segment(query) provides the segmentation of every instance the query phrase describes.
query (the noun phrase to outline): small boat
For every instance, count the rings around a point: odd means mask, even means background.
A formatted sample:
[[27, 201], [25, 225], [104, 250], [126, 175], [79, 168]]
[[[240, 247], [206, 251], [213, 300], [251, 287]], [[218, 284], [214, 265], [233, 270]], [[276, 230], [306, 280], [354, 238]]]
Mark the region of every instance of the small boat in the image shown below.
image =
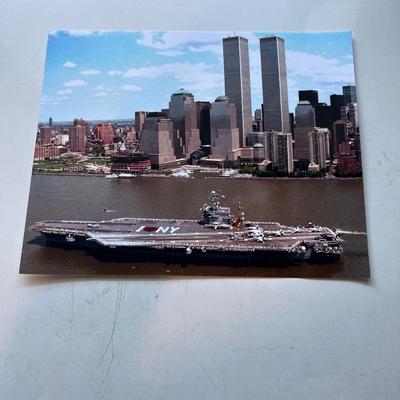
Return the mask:
[[221, 174], [222, 177], [230, 177], [236, 174], [238, 171], [234, 169], [224, 169]]
[[118, 178], [126, 178], [128, 179], [135, 178], [136, 175], [129, 173], [120, 173], [119, 175], [118, 173]]
[[190, 178], [192, 173], [190, 170], [184, 169], [182, 169], [172, 173], [171, 176], [181, 178]]
[[110, 174], [105, 175], [105, 178], [108, 179], [113, 179], [118, 178], [118, 175], [114, 173]]

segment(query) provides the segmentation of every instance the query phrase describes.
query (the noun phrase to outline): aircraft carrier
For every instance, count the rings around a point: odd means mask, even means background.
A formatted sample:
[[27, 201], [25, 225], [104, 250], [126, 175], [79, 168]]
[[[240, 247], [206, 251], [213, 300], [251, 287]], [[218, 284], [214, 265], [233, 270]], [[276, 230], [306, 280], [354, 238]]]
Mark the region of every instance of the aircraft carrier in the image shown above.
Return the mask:
[[214, 262], [233, 260], [243, 262], [261, 261], [267, 266], [269, 261], [275, 260], [292, 263], [308, 260], [320, 260], [325, 261], [338, 259], [343, 251], [342, 240], [334, 229], [309, 223], [305, 226], [286, 226], [276, 222], [258, 222], [246, 220], [244, 211], [239, 203], [237, 214], [233, 215], [230, 208], [220, 205], [224, 197], [220, 192], [212, 191], [207, 202], [201, 208], [201, 216], [199, 220], [178, 219], [122, 218], [99, 221], [85, 221], [53, 220], [36, 222], [30, 229], [41, 233], [50, 244], [78, 247], [90, 247], [109, 252], [131, 254], [134, 259], [136, 255], [155, 255], [161, 259], [173, 256], [188, 263], [197, 258]]

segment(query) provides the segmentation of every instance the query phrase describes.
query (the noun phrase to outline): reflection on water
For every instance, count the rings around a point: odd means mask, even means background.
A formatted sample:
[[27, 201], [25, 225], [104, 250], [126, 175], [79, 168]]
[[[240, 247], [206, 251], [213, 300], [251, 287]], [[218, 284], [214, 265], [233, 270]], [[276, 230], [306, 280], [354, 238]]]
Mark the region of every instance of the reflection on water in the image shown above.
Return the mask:
[[[198, 219], [200, 208], [211, 190], [221, 189], [226, 197], [224, 202], [235, 210], [240, 199], [248, 220], [275, 221], [290, 225], [303, 225], [311, 222], [347, 231], [365, 231], [362, 180], [266, 179], [236, 179], [212, 178], [208, 179], [140, 178], [127, 180], [107, 179], [99, 177], [33, 175], [32, 180], [27, 219], [27, 227], [35, 221], [47, 219], [67, 219], [100, 220], [123, 217], [185, 218]], [[366, 235], [345, 235], [344, 254], [340, 260], [332, 264], [317, 265], [305, 264], [281, 268], [274, 268], [266, 266], [248, 266], [178, 265], [161, 262], [130, 262], [126, 260], [110, 259], [81, 250], [47, 247], [42, 239], [36, 233], [26, 230], [20, 271], [24, 273], [113, 274], [165, 275], [273, 276], [310, 277], [332, 277], [340, 279], [366, 279], [369, 275]]]

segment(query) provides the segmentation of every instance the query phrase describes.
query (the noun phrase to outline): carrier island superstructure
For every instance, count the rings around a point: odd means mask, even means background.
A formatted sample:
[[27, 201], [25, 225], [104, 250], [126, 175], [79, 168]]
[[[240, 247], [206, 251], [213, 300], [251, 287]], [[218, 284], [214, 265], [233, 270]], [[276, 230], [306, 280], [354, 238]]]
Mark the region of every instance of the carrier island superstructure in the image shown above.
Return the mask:
[[237, 214], [233, 215], [230, 208], [220, 205], [224, 196], [216, 191], [211, 191], [208, 201], [201, 208], [201, 216], [200, 220], [145, 218], [120, 218], [101, 221], [89, 221], [49, 220], [34, 223], [31, 229], [39, 232], [46, 237], [47, 241], [65, 246], [94, 247], [104, 250], [139, 255], [176, 256], [189, 262], [193, 258], [200, 258], [218, 261], [225, 259], [248, 261], [265, 261], [266, 267], [269, 260], [278, 260], [292, 262], [317, 259], [322, 260], [337, 259], [343, 253], [342, 240], [334, 229], [309, 223], [304, 226], [286, 226], [276, 222], [262, 222], [248, 221], [242, 208], [239, 203]]

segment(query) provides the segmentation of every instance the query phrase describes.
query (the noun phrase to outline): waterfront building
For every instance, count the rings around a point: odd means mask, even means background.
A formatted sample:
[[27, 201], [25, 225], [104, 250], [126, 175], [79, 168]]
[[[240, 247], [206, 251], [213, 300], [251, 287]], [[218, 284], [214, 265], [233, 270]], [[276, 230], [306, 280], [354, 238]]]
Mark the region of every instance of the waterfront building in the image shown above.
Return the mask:
[[309, 132], [309, 156], [310, 164], [318, 165], [321, 170], [325, 170], [327, 165], [327, 160], [329, 159], [330, 151], [330, 141], [329, 143], [330, 131], [326, 128], [315, 128]]
[[143, 125], [140, 141], [140, 147], [142, 152], [149, 157], [152, 168], [159, 169], [164, 168], [176, 162], [176, 158], [174, 152], [174, 130], [172, 121], [168, 118], [165, 113], [157, 112], [148, 113]]
[[65, 153], [67, 151], [66, 148], [52, 144], [40, 145], [36, 144], [38, 145], [35, 145], [34, 157], [34, 161], [59, 159], [61, 154]]
[[111, 173], [115, 173], [117, 174], [124, 173], [135, 174], [140, 174], [151, 169], [151, 164], [149, 156], [139, 152], [131, 153], [124, 151], [116, 154], [111, 157]]
[[309, 160], [309, 132], [315, 128], [316, 124], [315, 111], [313, 105], [308, 101], [299, 101], [296, 107], [295, 114], [295, 130], [294, 135], [295, 139], [294, 146], [294, 158], [301, 161]]
[[39, 128], [39, 136], [40, 144], [43, 145], [50, 144], [51, 142], [51, 136], [52, 128], [49, 126], [44, 126]]
[[237, 123], [239, 131], [239, 139], [240, 147], [245, 146], [245, 139], [247, 134], [252, 131], [252, 113], [251, 98], [250, 75], [249, 60], [248, 39], [238, 36], [228, 37], [223, 39], [224, 78], [225, 86], [225, 95], [229, 97], [230, 101], [235, 104], [237, 115]]
[[211, 159], [224, 159], [228, 158], [228, 154], [240, 148], [240, 131], [237, 126], [237, 116], [236, 107], [227, 96], [219, 96], [211, 105], [210, 116], [211, 138]]
[[360, 151], [353, 148], [351, 142], [344, 142], [339, 145], [339, 153], [337, 161], [337, 171], [339, 175], [358, 175], [362, 173], [361, 155]]
[[86, 150], [86, 127], [77, 123], [78, 124], [73, 124], [75, 125], [70, 128], [69, 135], [69, 142], [70, 150], [71, 152], [75, 152], [84, 153]]
[[211, 103], [207, 101], [197, 101], [196, 103], [197, 123], [197, 127], [199, 131], [201, 146], [210, 145], [210, 113]]
[[271, 134], [271, 154], [272, 168], [281, 173], [289, 173], [293, 172], [294, 168], [293, 159], [293, 141], [291, 133], [284, 133], [275, 131], [271, 131], [267, 134]]
[[357, 103], [357, 97], [356, 90], [356, 86], [352, 85], [347, 85], [349, 86], [344, 86], [342, 87], [344, 100], [344, 105], [346, 105], [350, 103]]
[[169, 117], [173, 123], [174, 135], [174, 143], [173, 147], [175, 152], [175, 156], [179, 159], [184, 158], [189, 158], [192, 153], [199, 149], [201, 145], [200, 140], [200, 134], [197, 125], [197, 110], [193, 95], [184, 89], [180, 89], [180, 90], [172, 94], [170, 103], [169, 104]]
[[139, 139], [140, 137], [140, 135], [142, 131], [143, 126], [146, 116], [148, 113], [145, 111], [136, 111], [135, 114], [135, 124], [136, 134]]
[[318, 106], [319, 102], [319, 98], [318, 91], [316, 90], [299, 90], [298, 93], [299, 102], [306, 101], [307, 101], [315, 108]]
[[263, 118], [263, 130], [274, 130], [285, 133], [290, 132], [290, 125], [288, 99], [287, 78], [285, 51], [285, 44], [284, 39], [276, 36], [260, 38], [261, 65], [263, 98], [263, 107], [264, 111]]

